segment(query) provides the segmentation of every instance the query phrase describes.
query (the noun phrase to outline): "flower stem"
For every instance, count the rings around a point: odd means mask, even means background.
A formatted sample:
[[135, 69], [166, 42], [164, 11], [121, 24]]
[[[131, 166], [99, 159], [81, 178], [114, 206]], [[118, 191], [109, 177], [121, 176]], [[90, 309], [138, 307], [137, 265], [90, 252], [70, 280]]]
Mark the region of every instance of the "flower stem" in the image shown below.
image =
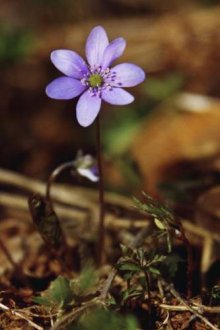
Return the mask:
[[67, 163], [62, 164], [55, 169], [51, 174], [47, 182], [46, 189], [46, 199], [48, 202], [51, 208], [52, 210], [53, 208], [53, 204], [51, 196], [51, 188], [53, 184], [56, 180], [57, 178], [61, 173], [62, 172], [68, 168], [72, 168], [73, 166], [73, 162], [71, 161], [69, 162], [65, 162]]
[[103, 170], [101, 144], [100, 122], [100, 115], [98, 115], [96, 122], [96, 138], [97, 158], [98, 163], [99, 179], [99, 207], [100, 205], [99, 212], [99, 223], [98, 234], [97, 255], [97, 262], [100, 267], [103, 264], [104, 260], [105, 235], [104, 222], [105, 215], [104, 198], [104, 189]]

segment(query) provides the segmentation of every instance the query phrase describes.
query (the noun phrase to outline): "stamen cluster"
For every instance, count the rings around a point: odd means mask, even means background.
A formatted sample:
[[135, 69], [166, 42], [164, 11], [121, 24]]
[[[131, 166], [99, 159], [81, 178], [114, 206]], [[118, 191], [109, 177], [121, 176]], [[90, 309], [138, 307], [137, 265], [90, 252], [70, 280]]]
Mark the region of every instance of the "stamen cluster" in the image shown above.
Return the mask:
[[102, 90], [107, 88], [110, 92], [116, 85], [118, 86], [122, 86], [122, 83], [118, 82], [116, 84], [116, 72], [111, 70], [110, 68], [105, 69], [103, 70], [101, 66], [97, 66], [99, 67], [90, 67], [88, 73], [84, 74], [82, 80], [81, 78], [81, 83], [88, 88], [91, 96], [96, 96], [100, 98], [101, 98]]

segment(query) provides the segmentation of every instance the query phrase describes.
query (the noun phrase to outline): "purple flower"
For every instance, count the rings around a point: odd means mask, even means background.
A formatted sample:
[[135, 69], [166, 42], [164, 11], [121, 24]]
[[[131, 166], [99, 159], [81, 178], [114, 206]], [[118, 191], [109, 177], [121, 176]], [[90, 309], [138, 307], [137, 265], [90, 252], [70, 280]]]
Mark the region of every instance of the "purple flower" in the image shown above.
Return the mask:
[[98, 182], [99, 180], [99, 175], [98, 171], [97, 162], [95, 158], [91, 155], [89, 154], [83, 155], [82, 150], [78, 151], [75, 159], [73, 162], [74, 167], [78, 175], [85, 177], [91, 181], [94, 182]]
[[134, 97], [121, 87], [133, 87], [144, 81], [145, 77], [144, 71], [136, 65], [129, 63], [124, 63], [111, 67], [112, 62], [123, 54], [126, 44], [124, 38], [118, 38], [109, 43], [106, 32], [103, 27], [97, 26], [91, 31], [86, 43], [86, 56], [88, 65], [79, 54], [73, 51], [64, 49], [56, 50], [51, 53], [51, 60], [57, 69], [65, 75], [52, 81], [46, 88], [46, 93], [50, 98], [67, 100], [72, 99], [80, 95], [76, 108], [77, 119], [80, 125], [86, 127], [93, 123], [100, 110], [102, 100], [113, 105], [125, 105], [134, 101]]

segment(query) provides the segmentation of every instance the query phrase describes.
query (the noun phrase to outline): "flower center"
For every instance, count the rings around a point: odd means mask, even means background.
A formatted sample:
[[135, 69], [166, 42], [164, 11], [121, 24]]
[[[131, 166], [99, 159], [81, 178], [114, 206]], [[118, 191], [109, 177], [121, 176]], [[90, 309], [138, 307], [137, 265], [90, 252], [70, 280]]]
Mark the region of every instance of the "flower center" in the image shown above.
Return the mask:
[[100, 87], [103, 83], [103, 79], [100, 75], [95, 73], [96, 74], [91, 74], [89, 78], [88, 79], [88, 80], [90, 87]]

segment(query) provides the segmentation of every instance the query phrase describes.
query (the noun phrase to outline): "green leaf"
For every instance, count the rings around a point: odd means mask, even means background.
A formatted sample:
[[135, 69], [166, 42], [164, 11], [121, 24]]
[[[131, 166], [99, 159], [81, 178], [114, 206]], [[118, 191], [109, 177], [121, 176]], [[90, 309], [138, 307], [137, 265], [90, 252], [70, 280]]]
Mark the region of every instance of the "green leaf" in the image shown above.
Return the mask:
[[155, 225], [156, 225], [158, 229], [162, 230], [166, 230], [166, 229], [165, 225], [158, 219], [156, 218], [154, 219]]
[[149, 271], [153, 274], [159, 276], [160, 274], [160, 270], [156, 268], [152, 267], [149, 267]]
[[90, 265], [87, 265], [82, 271], [79, 280], [78, 287], [81, 294], [82, 294], [86, 291], [94, 286], [97, 282], [97, 276], [95, 272], [94, 267]]
[[169, 228], [167, 227], [178, 229], [179, 227], [179, 223], [178, 219], [174, 215], [173, 211], [166, 206], [161, 203], [157, 200], [148, 195], [144, 192], [142, 192], [143, 195], [146, 201], [143, 203], [136, 198], [133, 198], [135, 204], [138, 209], [143, 212], [146, 213], [159, 221], [163, 223], [158, 225], [160, 227], [162, 227], [162, 225], [163, 224], [165, 228]]
[[122, 271], [128, 271], [137, 272], [141, 270], [139, 265], [135, 264], [131, 262], [126, 262], [124, 263], [120, 265], [119, 264], [119, 269]]
[[220, 300], [220, 286], [216, 285], [212, 288], [211, 294], [212, 298], [214, 298], [219, 304]]
[[49, 306], [66, 307], [71, 300], [72, 300], [73, 296], [70, 286], [70, 284], [69, 280], [64, 277], [60, 276], [58, 276], [55, 280], [51, 282], [49, 287], [47, 290], [43, 292], [41, 296], [35, 297], [33, 299], [34, 302], [44, 305]]
[[143, 294], [143, 290], [137, 289], [135, 289], [131, 288], [131, 289], [124, 291], [123, 296], [122, 303], [124, 303], [130, 298], [138, 297], [139, 296]]
[[108, 310], [104, 309], [94, 309], [90, 311], [89, 311], [78, 320], [77, 325], [76, 323], [71, 326], [68, 330], [135, 330], [139, 327], [136, 321], [133, 317], [134, 316], [122, 316]]
[[106, 301], [106, 305], [109, 306], [115, 306], [116, 305], [116, 301], [114, 297], [112, 296], [110, 296]]
[[122, 254], [125, 256], [131, 256], [133, 252], [133, 250], [129, 247], [125, 245], [121, 244], [120, 243], [120, 247], [122, 251]]
[[159, 263], [164, 262], [167, 258], [167, 256], [163, 255], [158, 255], [158, 254], [154, 256], [153, 261], [155, 263]]
[[143, 264], [145, 257], [145, 252], [143, 248], [140, 248], [139, 250], [138, 248], [136, 252], [137, 258], [140, 264]]
[[52, 302], [51, 301], [48, 297], [44, 296], [46, 297], [42, 296], [36, 296], [38, 297], [33, 297], [32, 300], [33, 302], [41, 305], [48, 306], [48, 307], [52, 305]]
[[123, 277], [125, 281], [126, 281], [130, 280], [133, 276], [134, 275], [133, 272], [128, 272], [124, 274], [123, 273]]
[[71, 300], [73, 296], [72, 293], [69, 280], [62, 276], [58, 276], [51, 284], [49, 288], [49, 295], [53, 301], [54, 301], [63, 306], [67, 305]]

